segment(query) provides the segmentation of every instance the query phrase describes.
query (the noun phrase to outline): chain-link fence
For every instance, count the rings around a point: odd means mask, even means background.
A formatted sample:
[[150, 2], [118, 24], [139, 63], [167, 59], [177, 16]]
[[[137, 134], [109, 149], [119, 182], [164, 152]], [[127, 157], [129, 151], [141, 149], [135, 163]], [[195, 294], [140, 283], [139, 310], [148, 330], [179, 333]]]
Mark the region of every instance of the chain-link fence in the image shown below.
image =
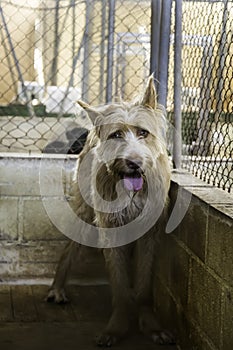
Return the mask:
[[[119, 94], [125, 99], [129, 99], [140, 91], [149, 73], [150, 45], [150, 1], [98, 0], [33, 0], [2, 0], [0, 10], [1, 35], [0, 82], [0, 107], [1, 151], [22, 152], [39, 152], [43, 150], [58, 152], [67, 150], [67, 141], [70, 145], [84, 130], [89, 127], [88, 122], [75, 102], [80, 98], [92, 104], [101, 104], [109, 101]], [[56, 140], [52, 147], [46, 143]]]
[[[181, 93], [182, 129], [182, 140], [183, 166], [205, 181], [227, 190], [231, 192], [233, 185], [233, 1], [182, 1], [182, 45]], [[172, 86], [173, 82], [172, 62], [174, 39], [174, 15], [171, 26], [170, 75], [168, 99], [168, 109], [172, 111], [174, 98]]]
[[[174, 95], [174, 89], [177, 85], [174, 64], [174, 55], [179, 43], [176, 39], [175, 6], [180, 1], [139, 0], [0, 0], [0, 30], [1, 40], [0, 63], [0, 152], [27, 152], [78, 153], [82, 147], [89, 125], [85, 116], [75, 102], [80, 98], [92, 104], [100, 104], [108, 102], [120, 95], [126, 100], [138, 94], [152, 69], [151, 60], [158, 56], [163, 64], [155, 69], [155, 74], [161, 81], [158, 85], [160, 90], [167, 69], [168, 71], [167, 90], [165, 94], [170, 121], [176, 120], [175, 106], [180, 103], [182, 122], [182, 166], [207, 181], [229, 191], [232, 189], [233, 91], [233, 42], [232, 38], [233, 18], [233, 2], [228, 0], [216, 1], [182, 1], [182, 35], [180, 41], [182, 46], [181, 77], [180, 86], [181, 102]], [[168, 57], [163, 47], [151, 47], [151, 40], [165, 24], [162, 19], [171, 4], [168, 45], [170, 48]], [[162, 32], [159, 43], [164, 42], [165, 36]], [[164, 68], [167, 56], [169, 59], [169, 66]], [[157, 27], [153, 24], [160, 18], [161, 22]], [[153, 14], [154, 4], [158, 11]]]

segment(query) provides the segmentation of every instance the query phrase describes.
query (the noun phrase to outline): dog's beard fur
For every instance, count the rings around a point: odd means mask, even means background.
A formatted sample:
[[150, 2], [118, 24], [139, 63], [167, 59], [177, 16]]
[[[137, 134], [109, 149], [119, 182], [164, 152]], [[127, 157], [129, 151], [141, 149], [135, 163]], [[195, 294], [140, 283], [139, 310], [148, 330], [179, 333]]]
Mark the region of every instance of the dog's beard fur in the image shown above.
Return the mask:
[[[74, 180], [75, 198], [74, 208], [78, 216], [85, 222], [96, 225], [100, 232], [109, 228], [120, 228], [132, 222], [141, 215], [140, 220], [146, 222], [149, 217], [155, 216], [162, 211], [167, 199], [170, 182], [170, 166], [166, 148], [166, 124], [162, 107], [157, 105], [153, 77], [150, 78], [142, 99], [138, 102], [114, 104], [93, 108], [81, 101], [78, 102], [87, 112], [93, 123], [93, 128], [89, 133], [85, 146], [78, 159]], [[107, 267], [109, 271], [112, 294], [113, 312], [107, 327], [97, 340], [97, 344], [103, 346], [110, 346], [127, 333], [128, 329], [130, 309], [132, 302], [128, 272], [128, 245], [123, 245], [114, 249], [110, 244], [109, 248], [103, 250]], [[162, 344], [172, 343], [173, 339], [171, 335], [159, 329], [151, 307], [151, 272], [153, 265], [154, 240], [151, 227], [148, 232], [134, 243], [136, 257], [135, 278], [134, 285], [135, 293], [134, 297], [138, 305], [140, 331], [151, 337], [156, 343]], [[74, 242], [71, 242], [61, 258], [52, 287], [47, 298], [58, 302], [65, 301], [64, 287], [72, 256], [79, 253], [81, 246], [77, 249]], [[100, 206], [103, 201], [104, 207]]]
[[[123, 177], [126, 173], [118, 172], [119, 167], [115, 173], [112, 168], [110, 172], [104, 164], [100, 169], [96, 176], [97, 190], [100, 196], [107, 204], [108, 214], [96, 211], [96, 225], [102, 227], [117, 227], [125, 225], [135, 219], [139, 216], [144, 207], [144, 201], [146, 197], [147, 191], [147, 185], [145, 181], [143, 184], [143, 188], [140, 194], [138, 192], [134, 192], [124, 187], [124, 182]], [[135, 181], [141, 181], [137, 174], [128, 174], [131, 176], [135, 176]], [[119, 210], [115, 202], [120, 197], [120, 206]], [[115, 162], [114, 166], [121, 162], [120, 160]]]

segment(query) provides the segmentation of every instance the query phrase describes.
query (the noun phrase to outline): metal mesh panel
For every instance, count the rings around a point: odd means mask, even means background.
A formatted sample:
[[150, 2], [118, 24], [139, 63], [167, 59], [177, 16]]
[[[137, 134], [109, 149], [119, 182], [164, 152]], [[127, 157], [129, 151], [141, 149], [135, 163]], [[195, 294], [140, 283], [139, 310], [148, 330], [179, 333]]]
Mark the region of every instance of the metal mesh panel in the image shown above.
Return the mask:
[[150, 39], [150, 1], [99, 0], [88, 0], [84, 1], [76, 0], [38, 0], [28, 1], [1, 0], [0, 5], [0, 16], [2, 49], [0, 55], [0, 124], [1, 142], [0, 151], [23, 152], [41, 152], [49, 142], [57, 142], [57, 152], [68, 150], [61, 145], [71, 144], [70, 131], [75, 130], [79, 133], [90, 126], [84, 114], [74, 101], [82, 99], [91, 104], [101, 104], [115, 99], [119, 94], [127, 100], [141, 91], [142, 85], [149, 73]]
[[[92, 104], [100, 104], [109, 102], [120, 95], [127, 100], [138, 94], [150, 72], [151, 1], [147, 0], [16, 0], [0, 0], [0, 31], [1, 39], [0, 62], [0, 152], [50, 152], [75, 153], [82, 145], [85, 134], [90, 125], [85, 115], [75, 102], [80, 98]], [[215, 1], [182, 1], [183, 8], [182, 13], [182, 129], [183, 147], [182, 166], [209, 183], [230, 191], [232, 187], [233, 99], [233, 46], [232, 42], [233, 14], [233, 2], [229, 0]], [[173, 1], [171, 25], [167, 108], [172, 121], [174, 107], [174, 51], [175, 1]]]
[[[233, 185], [233, 85], [233, 42], [232, 38], [233, 18], [233, 1], [182, 1], [182, 8], [182, 92], [182, 137], [183, 141], [182, 152], [182, 166], [190, 171], [205, 181], [227, 190], [231, 192]], [[168, 101], [168, 107], [172, 115], [174, 97], [172, 88], [173, 80], [173, 60], [170, 59], [170, 73]], [[173, 56], [174, 42], [174, 9], [173, 7], [171, 43], [171, 57]]]

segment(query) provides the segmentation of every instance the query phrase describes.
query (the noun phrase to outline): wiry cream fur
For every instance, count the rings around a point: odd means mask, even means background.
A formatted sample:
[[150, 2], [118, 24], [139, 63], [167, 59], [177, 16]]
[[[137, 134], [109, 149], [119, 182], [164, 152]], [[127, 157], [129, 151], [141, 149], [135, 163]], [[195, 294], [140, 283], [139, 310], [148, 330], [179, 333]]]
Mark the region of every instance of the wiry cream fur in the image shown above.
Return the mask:
[[[78, 102], [87, 112], [93, 123], [93, 130], [89, 133], [87, 141], [82, 152], [79, 157], [77, 170], [74, 181], [75, 201], [75, 210], [77, 214], [83, 221], [101, 228], [100, 232], [104, 233], [105, 229], [122, 227], [136, 219], [143, 212], [143, 220], [148, 220], [150, 215], [155, 215], [151, 208], [156, 208], [156, 202], [160, 203], [159, 208], [165, 206], [167, 199], [170, 182], [170, 167], [166, 149], [166, 123], [163, 108], [157, 105], [153, 77], [150, 77], [144, 94], [139, 102], [112, 104], [94, 108], [81, 101]], [[156, 225], [134, 243], [122, 246], [102, 249], [109, 272], [111, 286], [113, 311], [107, 327], [97, 339], [97, 344], [101, 346], [110, 346], [127, 333], [132, 309], [137, 303], [139, 326], [142, 332], [149, 336], [157, 343], [173, 343], [172, 336], [167, 332], [160, 330], [152, 310], [152, 295], [151, 284], [154, 250], [154, 236], [156, 229]], [[64, 286], [73, 256], [80, 254], [81, 245], [71, 241], [65, 250], [61, 258], [52, 287], [49, 292], [48, 299], [58, 302], [66, 301]], [[143, 179], [143, 185], [140, 191], [127, 191], [122, 184], [122, 175], [131, 171], [128, 164], [127, 160], [140, 165]], [[87, 173], [91, 172], [91, 183], [86, 183], [88, 201], [84, 200], [80, 192], [80, 187], [86, 185], [79, 182], [79, 172], [87, 154], [91, 155], [84, 169]], [[133, 280], [132, 282], [128, 273], [130, 256], [128, 252], [133, 250], [135, 264]], [[127, 205], [117, 210], [112, 210], [112, 203], [117, 200], [120, 192]], [[148, 178], [152, 182], [155, 195], [153, 199], [154, 203], [148, 201]], [[149, 134], [145, 137], [138, 137], [138, 130], [148, 130]], [[120, 130], [122, 136], [118, 139], [112, 138], [111, 134]], [[101, 197], [109, 210], [101, 210], [100, 203]], [[134, 284], [132, 293], [131, 282]], [[99, 239], [109, 239], [104, 236]]]

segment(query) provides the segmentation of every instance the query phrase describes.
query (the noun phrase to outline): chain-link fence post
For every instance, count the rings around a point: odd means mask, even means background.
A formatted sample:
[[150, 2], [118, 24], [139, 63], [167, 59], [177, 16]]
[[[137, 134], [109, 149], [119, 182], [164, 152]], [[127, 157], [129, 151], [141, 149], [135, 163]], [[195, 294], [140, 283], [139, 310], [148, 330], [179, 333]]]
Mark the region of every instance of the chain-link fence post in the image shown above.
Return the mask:
[[108, 28], [108, 32], [107, 61], [107, 74], [106, 95], [106, 103], [110, 102], [112, 99], [112, 89], [113, 77], [114, 57], [114, 33], [115, 13], [115, 0], [109, 0], [109, 7]]
[[181, 56], [182, 50], [182, 0], [175, 0], [175, 34], [174, 57], [174, 125], [173, 148], [173, 163], [175, 168], [181, 168], [182, 141], [181, 132], [182, 127], [181, 100], [181, 91], [182, 73], [181, 69], [182, 60]]

